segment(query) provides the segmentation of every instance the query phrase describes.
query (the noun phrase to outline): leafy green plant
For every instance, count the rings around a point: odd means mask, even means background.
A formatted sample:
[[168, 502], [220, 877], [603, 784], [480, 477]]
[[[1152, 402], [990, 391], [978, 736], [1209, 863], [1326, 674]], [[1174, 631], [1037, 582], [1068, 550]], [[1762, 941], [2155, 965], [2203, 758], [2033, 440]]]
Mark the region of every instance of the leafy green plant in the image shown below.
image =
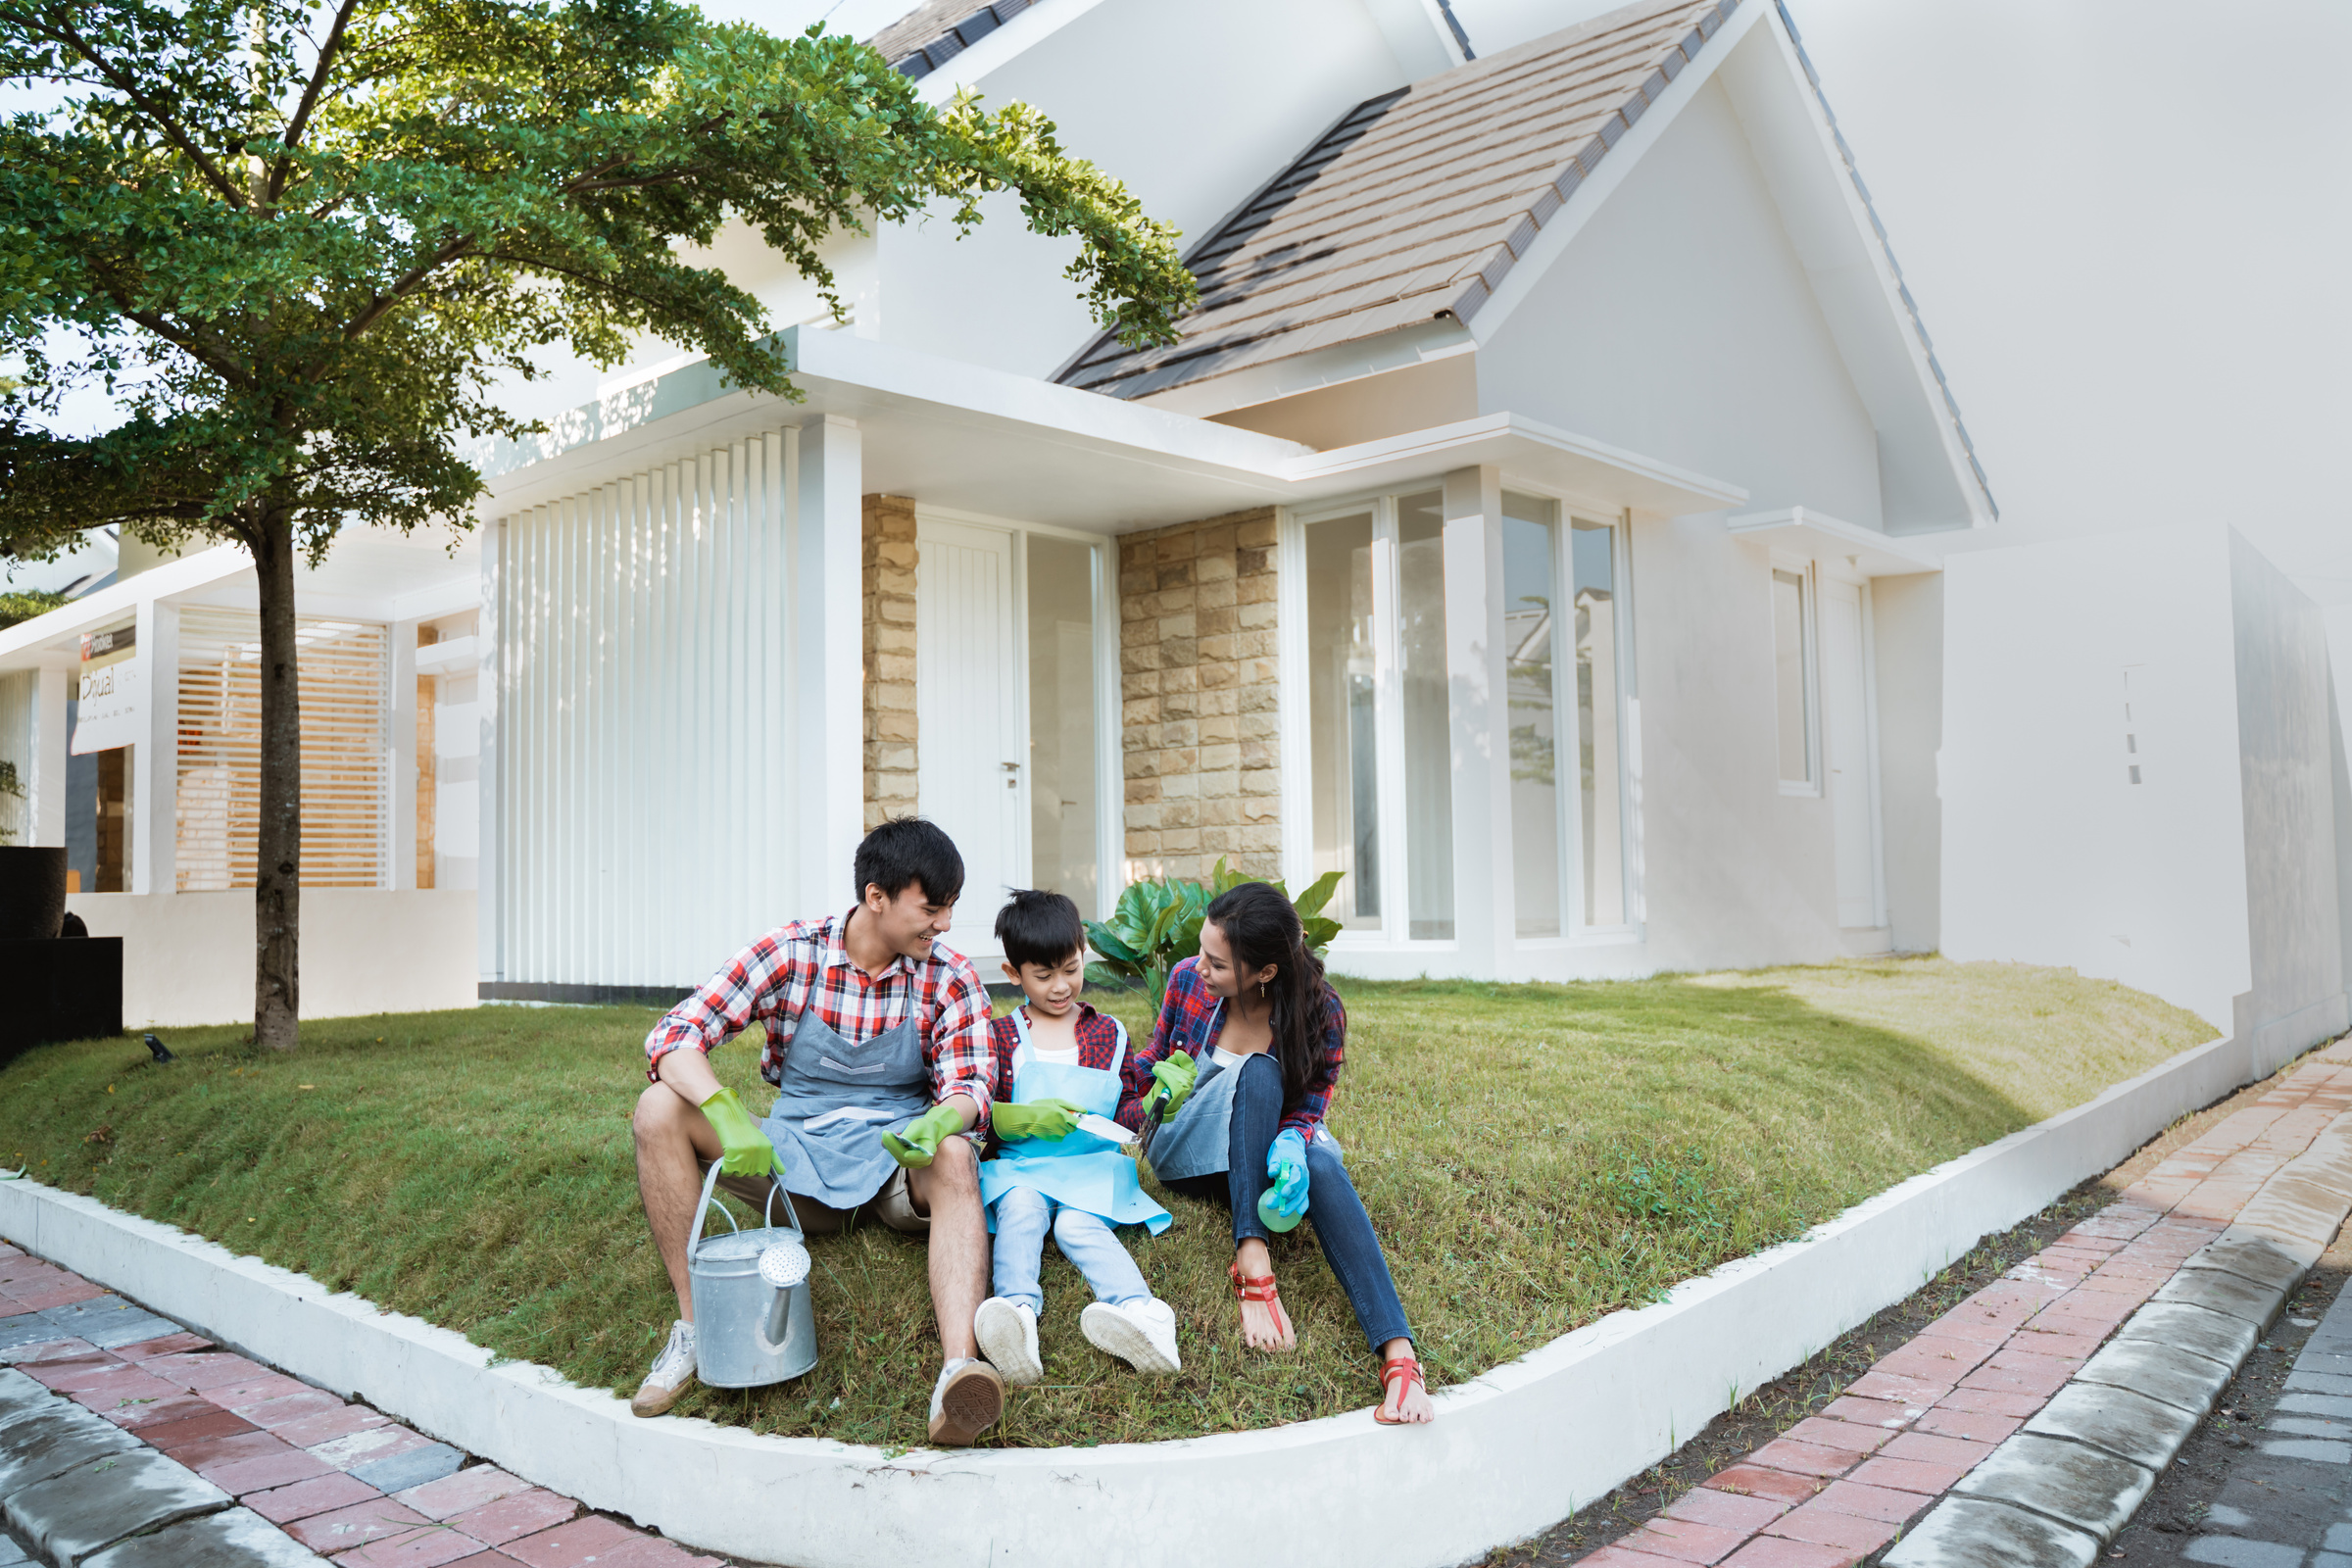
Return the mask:
[[[1217, 896], [1252, 878], [1234, 870], [1220, 857], [1207, 883], [1182, 878], [1152, 878], [1133, 882], [1123, 891], [1108, 921], [1087, 921], [1088, 941], [1102, 961], [1089, 965], [1088, 978], [1092, 983], [1139, 985], [1149, 993], [1155, 1007], [1161, 1003], [1173, 966], [1199, 953], [1200, 928], [1208, 906]], [[1342, 872], [1327, 872], [1292, 902], [1300, 917], [1309, 951], [1320, 958], [1342, 926], [1321, 913], [1341, 880]], [[1281, 880], [1268, 884], [1287, 898], [1292, 897]]]
[[1605, 1201], [1637, 1226], [1649, 1231], [1677, 1230], [1700, 1237], [1720, 1235], [1730, 1228], [1720, 1200], [1725, 1183], [1703, 1155], [1692, 1152], [1659, 1150], [1640, 1153], [1622, 1152], [1599, 1174], [1595, 1185]]

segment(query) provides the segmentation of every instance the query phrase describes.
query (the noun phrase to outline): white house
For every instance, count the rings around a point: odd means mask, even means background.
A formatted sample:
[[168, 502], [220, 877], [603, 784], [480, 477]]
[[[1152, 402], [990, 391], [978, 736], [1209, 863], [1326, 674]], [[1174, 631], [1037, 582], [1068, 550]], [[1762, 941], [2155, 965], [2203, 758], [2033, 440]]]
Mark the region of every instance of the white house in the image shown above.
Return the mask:
[[[2289, 1048], [2343, 1017], [2336, 821], [2347, 801], [2317, 616], [2241, 543], [2111, 542], [2087, 568], [2029, 550], [1945, 556], [1996, 504], [1866, 189], [1779, 0], [1649, 0], [1478, 59], [1438, 0], [1190, 0], [1179, 27], [1151, 0], [933, 0], [876, 39], [935, 102], [965, 86], [1033, 103], [1191, 240], [1203, 299], [1175, 347], [1132, 354], [1097, 336], [1060, 274], [1067, 248], [1001, 220], [959, 243], [945, 222], [836, 240], [847, 323], [743, 232], [714, 258], [771, 308], [807, 402], [725, 391], [706, 364], [655, 358], [608, 378], [579, 368], [514, 393], [552, 435], [487, 455], [492, 493], [466, 542], [351, 538], [303, 585], [303, 612], [346, 727], [308, 732], [314, 791], [304, 953], [309, 1010], [677, 993], [776, 919], [843, 904], [851, 849], [869, 818], [917, 808], [951, 828], [972, 871], [955, 942], [982, 954], [999, 888], [1054, 885], [1098, 913], [1131, 876], [1202, 873], [1219, 857], [1296, 881], [1343, 870], [1335, 965], [1353, 974], [1571, 979], [1941, 948], [2115, 973]], [[83, 634], [134, 619], [144, 728], [113, 766], [128, 849], [75, 898], [92, 928], [133, 934], [131, 1016], [227, 1018], [247, 1008], [239, 827], [252, 792], [236, 671], [253, 594], [240, 559], [221, 552], [158, 564], [0, 636], [0, 755], [23, 757], [36, 840], [101, 805], [65, 792], [67, 701]], [[2093, 622], [2145, 628], [2144, 658], [2197, 690], [2202, 783], [2122, 762], [2127, 734], [2069, 695], [2125, 668]], [[2211, 847], [2193, 885], [2146, 882], [2129, 949], [2098, 935], [2131, 854], [2057, 856], [2142, 805]], [[2180, 638], [2157, 599], [2198, 575], [2230, 584]]]

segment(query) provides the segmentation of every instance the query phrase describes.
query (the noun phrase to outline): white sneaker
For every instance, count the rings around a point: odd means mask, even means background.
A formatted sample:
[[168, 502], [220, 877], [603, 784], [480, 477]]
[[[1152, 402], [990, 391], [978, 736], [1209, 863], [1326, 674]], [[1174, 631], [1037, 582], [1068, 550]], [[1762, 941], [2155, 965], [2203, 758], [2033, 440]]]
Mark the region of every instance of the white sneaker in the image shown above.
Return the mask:
[[695, 1328], [693, 1324], [675, 1320], [668, 1340], [631, 1401], [632, 1412], [639, 1417], [651, 1417], [665, 1413], [695, 1380], [697, 1364]]
[[1146, 1374], [1172, 1375], [1181, 1370], [1173, 1308], [1157, 1298], [1114, 1305], [1101, 1302], [1089, 1303], [1080, 1316], [1082, 1333], [1092, 1345]]
[[1001, 1297], [991, 1297], [977, 1309], [974, 1330], [982, 1354], [1001, 1374], [1008, 1385], [1029, 1387], [1042, 1381], [1043, 1371], [1038, 1340], [1036, 1313], [1028, 1306]]

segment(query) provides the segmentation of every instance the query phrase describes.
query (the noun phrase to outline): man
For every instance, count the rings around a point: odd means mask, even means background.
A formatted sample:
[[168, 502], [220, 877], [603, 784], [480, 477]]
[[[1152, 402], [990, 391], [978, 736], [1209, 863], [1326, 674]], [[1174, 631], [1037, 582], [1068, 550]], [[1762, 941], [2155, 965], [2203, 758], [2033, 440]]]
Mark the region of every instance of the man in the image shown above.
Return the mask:
[[[806, 1231], [836, 1232], [860, 1215], [929, 1243], [929, 1281], [945, 1363], [930, 1400], [929, 1441], [967, 1446], [1001, 1416], [1004, 1382], [976, 1355], [974, 1313], [989, 1292], [990, 1252], [974, 1146], [994, 1091], [988, 994], [970, 962], [942, 944], [965, 872], [954, 842], [934, 823], [911, 817], [883, 822], [858, 846], [854, 866], [858, 902], [843, 916], [786, 925], [754, 943], [662, 1019], [647, 1039], [651, 1082], [633, 1117], [641, 1201], [679, 1305], [670, 1338], [631, 1403], [640, 1417], [665, 1412], [693, 1380], [695, 1332], [687, 1263], [693, 1221], [707, 1168], [718, 1163], [723, 1188], [759, 1208], [776, 1178], [792, 1196]], [[755, 1020], [766, 1025], [760, 1075], [780, 1091], [766, 1122], [756, 1122], [710, 1068], [706, 1053]]]

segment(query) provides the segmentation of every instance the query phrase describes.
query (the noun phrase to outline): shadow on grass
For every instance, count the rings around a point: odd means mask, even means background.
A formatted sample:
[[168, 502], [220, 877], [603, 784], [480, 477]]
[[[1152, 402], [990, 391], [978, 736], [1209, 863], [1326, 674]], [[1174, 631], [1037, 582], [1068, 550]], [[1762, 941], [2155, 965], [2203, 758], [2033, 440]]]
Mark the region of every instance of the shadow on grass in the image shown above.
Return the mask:
[[[2033, 1119], [1936, 1040], [1857, 1023], [1773, 985], [1680, 978], [1585, 986], [1348, 983], [1350, 1060], [1332, 1122], [1380, 1230], [1435, 1385], [1458, 1381], [1725, 1260], [1791, 1237], [1859, 1200]], [[39, 1049], [0, 1073], [0, 1095], [13, 1110], [0, 1154], [50, 1183], [174, 1224], [466, 1334], [497, 1354], [550, 1364], [584, 1385], [631, 1390], [669, 1325], [670, 1295], [637, 1210], [628, 1123], [653, 1012], [630, 1008], [485, 1010], [311, 1022], [295, 1054], [260, 1054], [231, 1029], [175, 1031], [176, 1064], [153, 1065], [134, 1038]], [[1076, 1330], [1084, 1284], [1049, 1251], [1045, 1387], [1016, 1394], [997, 1441], [1034, 1445], [1151, 1440], [1275, 1424], [1363, 1406], [1377, 1395], [1372, 1360], [1306, 1226], [1275, 1251], [1302, 1350], [1280, 1360], [1243, 1351], [1224, 1269], [1230, 1253], [1221, 1210], [1159, 1193], [1179, 1221], [1164, 1237], [1123, 1232], [1153, 1289], [1177, 1309], [1186, 1371], [1174, 1380], [1143, 1381], [1089, 1348]], [[763, 1430], [891, 1446], [918, 1445], [937, 1352], [920, 1246], [869, 1231], [814, 1245], [821, 1362], [794, 1384], [741, 1393], [695, 1392], [678, 1411]], [[726, 1081], [763, 1110], [753, 1051], [740, 1042], [714, 1057]], [[1141, 998], [1103, 999], [1143, 1038]]]

